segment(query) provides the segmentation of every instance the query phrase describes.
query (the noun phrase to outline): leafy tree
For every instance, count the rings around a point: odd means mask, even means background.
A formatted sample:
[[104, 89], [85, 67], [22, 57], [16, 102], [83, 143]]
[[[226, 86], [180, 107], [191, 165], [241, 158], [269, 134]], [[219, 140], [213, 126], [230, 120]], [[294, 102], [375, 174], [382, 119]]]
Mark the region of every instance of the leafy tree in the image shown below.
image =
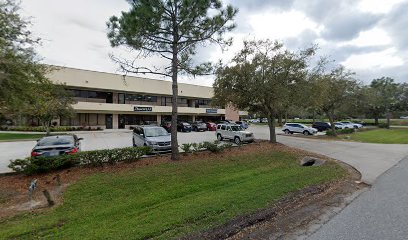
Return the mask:
[[373, 116], [375, 120], [375, 124], [378, 125], [378, 120], [381, 116], [385, 114], [387, 119], [387, 126], [390, 127], [390, 116], [392, 111], [397, 109], [403, 101], [400, 97], [404, 96], [401, 93], [401, 89], [399, 84], [394, 82], [394, 79], [387, 77], [383, 77], [378, 79], [374, 79], [366, 90], [367, 106], [368, 112]]
[[71, 94], [65, 90], [64, 86], [51, 83], [52, 82], [48, 81], [40, 84], [32, 84], [29, 86], [32, 91], [30, 98], [23, 106], [20, 110], [21, 115], [26, 115], [37, 118], [46, 131], [47, 135], [50, 135], [50, 128], [53, 120], [60, 117], [68, 117], [72, 116], [73, 112], [72, 105], [74, 101]]
[[134, 64], [134, 60], [121, 59], [113, 57], [123, 71], [127, 73], [144, 74], [155, 74], [172, 78], [172, 122], [171, 126], [172, 150], [172, 160], [179, 159], [176, 127], [177, 123], [178, 73], [196, 75], [205, 74], [211, 72], [211, 64], [207, 63], [195, 65], [192, 58], [196, 53], [196, 49], [199, 44], [204, 45], [211, 43], [216, 43], [222, 47], [230, 45], [232, 39], [224, 39], [224, 34], [236, 26], [231, 22], [238, 10], [229, 5], [224, 8], [222, 3], [218, 0], [128, 0], [131, 7], [128, 12], [122, 12], [120, 17], [112, 16], [107, 24], [109, 30], [108, 37], [113, 47], [124, 46], [140, 52], [135, 58], [141, 58], [151, 56], [158, 56], [167, 62], [163, 67], [157, 66], [150, 68], [146, 66], [138, 66]]
[[38, 58], [33, 48], [38, 44], [39, 39], [33, 38], [31, 32], [28, 30], [29, 22], [22, 19], [18, 13], [19, 7], [16, 1], [8, 0], [0, 0], [0, 108], [3, 113], [9, 113], [19, 109], [21, 105], [29, 99], [31, 91], [28, 87], [29, 84], [38, 83], [42, 80], [46, 67], [38, 63]]
[[297, 86], [305, 78], [308, 58], [314, 54], [316, 48], [311, 48], [298, 52], [292, 52], [285, 49], [282, 43], [264, 40], [258, 41], [245, 41], [243, 49], [233, 58], [231, 66], [226, 66], [219, 69], [217, 73], [217, 77], [214, 83], [214, 102], [217, 104], [225, 104], [230, 102], [241, 109], [247, 109], [252, 112], [258, 112], [267, 117], [270, 134], [270, 143], [276, 143], [275, 123], [275, 119], [279, 112], [286, 108], [289, 103], [287, 102], [290, 95], [294, 93]]
[[327, 65], [327, 61], [324, 60], [319, 63], [315, 70], [310, 73], [308, 79], [309, 79], [308, 84], [309, 87], [308, 92], [310, 100], [308, 103], [316, 110], [323, 112], [328, 118], [333, 132], [336, 137], [337, 134], [335, 128], [334, 121], [337, 113], [345, 104], [349, 104], [358, 85], [356, 80], [352, 77], [354, 73], [348, 71], [342, 66], [337, 67], [328, 72], [326, 71]]

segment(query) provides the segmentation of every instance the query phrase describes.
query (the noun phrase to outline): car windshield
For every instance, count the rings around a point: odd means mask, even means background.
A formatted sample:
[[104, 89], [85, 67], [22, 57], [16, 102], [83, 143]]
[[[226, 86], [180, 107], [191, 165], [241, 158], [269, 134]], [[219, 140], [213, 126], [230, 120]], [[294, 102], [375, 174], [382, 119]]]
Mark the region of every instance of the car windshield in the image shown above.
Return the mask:
[[191, 125], [188, 123], [182, 123], [182, 125], [187, 126]]
[[231, 126], [232, 131], [242, 131], [242, 127], [240, 126]]
[[168, 135], [167, 131], [163, 128], [159, 127], [153, 127], [155, 128], [151, 127], [153, 128], [145, 128], [144, 130], [146, 138], [147, 137], [153, 137], [164, 136]]
[[74, 142], [74, 138], [71, 136], [60, 136], [56, 137], [47, 137], [40, 139], [37, 145], [40, 146], [47, 146], [62, 145], [66, 145], [73, 144]]

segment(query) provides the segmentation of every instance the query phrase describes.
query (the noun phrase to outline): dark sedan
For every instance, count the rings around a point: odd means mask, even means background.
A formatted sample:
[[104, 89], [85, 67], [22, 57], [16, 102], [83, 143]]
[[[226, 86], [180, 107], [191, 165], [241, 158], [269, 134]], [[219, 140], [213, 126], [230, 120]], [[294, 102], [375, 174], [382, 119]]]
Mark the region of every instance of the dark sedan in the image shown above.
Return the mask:
[[192, 125], [192, 130], [195, 131], [205, 131], [207, 130], [207, 126], [206, 123], [199, 121], [195, 121], [197, 122], [193, 122]]
[[80, 141], [84, 139], [79, 138], [75, 135], [57, 135], [55, 136], [50, 136], [44, 137], [38, 140], [36, 144], [31, 153], [32, 157], [42, 156], [47, 157], [56, 156], [66, 154], [75, 154], [81, 150], [81, 145]]
[[190, 124], [186, 122], [179, 122], [177, 126], [177, 130], [183, 132], [191, 132], [192, 130], [192, 128]]
[[331, 125], [329, 123], [323, 122], [314, 122], [312, 126], [312, 128], [314, 128], [318, 130], [319, 131], [325, 131], [331, 129]]

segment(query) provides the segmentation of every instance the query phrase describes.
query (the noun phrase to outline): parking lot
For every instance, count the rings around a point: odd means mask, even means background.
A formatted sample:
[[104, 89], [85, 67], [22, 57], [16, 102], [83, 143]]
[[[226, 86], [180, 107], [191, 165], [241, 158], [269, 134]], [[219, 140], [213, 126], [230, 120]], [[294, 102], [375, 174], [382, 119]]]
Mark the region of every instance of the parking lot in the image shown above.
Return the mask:
[[[82, 142], [82, 151], [119, 148], [128, 147], [132, 146], [132, 131], [128, 130], [115, 130], [117, 131], [85, 132], [77, 133], [78, 136], [84, 138]], [[7, 166], [10, 160], [28, 157], [30, 154], [31, 150], [35, 145], [37, 141], [17, 141], [13, 142], [0, 142], [0, 172], [9, 172], [10, 170]], [[207, 131], [205, 132], [190, 132], [186, 133], [182, 132], [178, 132], [178, 140], [180, 145], [186, 143], [197, 143], [207, 141], [213, 141], [217, 139], [214, 131]], [[269, 131], [268, 126], [264, 125], [258, 126], [251, 126], [248, 130], [254, 133], [255, 138], [260, 139], [269, 139]], [[280, 134], [282, 133], [281, 128], [276, 128], [276, 132]]]

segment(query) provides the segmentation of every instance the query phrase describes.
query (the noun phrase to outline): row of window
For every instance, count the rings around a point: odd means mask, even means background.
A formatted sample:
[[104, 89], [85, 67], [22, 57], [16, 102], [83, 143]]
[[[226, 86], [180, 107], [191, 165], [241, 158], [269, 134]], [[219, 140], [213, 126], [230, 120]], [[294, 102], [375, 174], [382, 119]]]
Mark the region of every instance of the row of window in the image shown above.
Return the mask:
[[[105, 92], [85, 90], [68, 89], [72, 94], [75, 98], [94, 99], [100, 99], [105, 100], [106, 103], [113, 103], [112, 98], [112, 92]], [[117, 102], [120, 104], [128, 104], [134, 102], [142, 102], [157, 103], [158, 99], [158, 96], [138, 94], [119, 93]], [[207, 106], [211, 105], [211, 99], [199, 99], [193, 100], [185, 98], [178, 98], [177, 103], [183, 105], [191, 107], [195, 107], [197, 108], [204, 105]], [[172, 97], [161, 97], [160, 105], [165, 106], [171, 106], [172, 102]]]
[[69, 90], [73, 95], [74, 97], [81, 98], [92, 98], [103, 99], [107, 99], [108, 95], [112, 95], [112, 93], [96, 91], [82, 90]]
[[118, 96], [118, 103], [120, 104], [124, 104], [128, 102], [137, 102], [135, 101], [144, 102], [157, 102], [157, 96], [146, 95], [136, 94], [131, 94], [119, 93]]

